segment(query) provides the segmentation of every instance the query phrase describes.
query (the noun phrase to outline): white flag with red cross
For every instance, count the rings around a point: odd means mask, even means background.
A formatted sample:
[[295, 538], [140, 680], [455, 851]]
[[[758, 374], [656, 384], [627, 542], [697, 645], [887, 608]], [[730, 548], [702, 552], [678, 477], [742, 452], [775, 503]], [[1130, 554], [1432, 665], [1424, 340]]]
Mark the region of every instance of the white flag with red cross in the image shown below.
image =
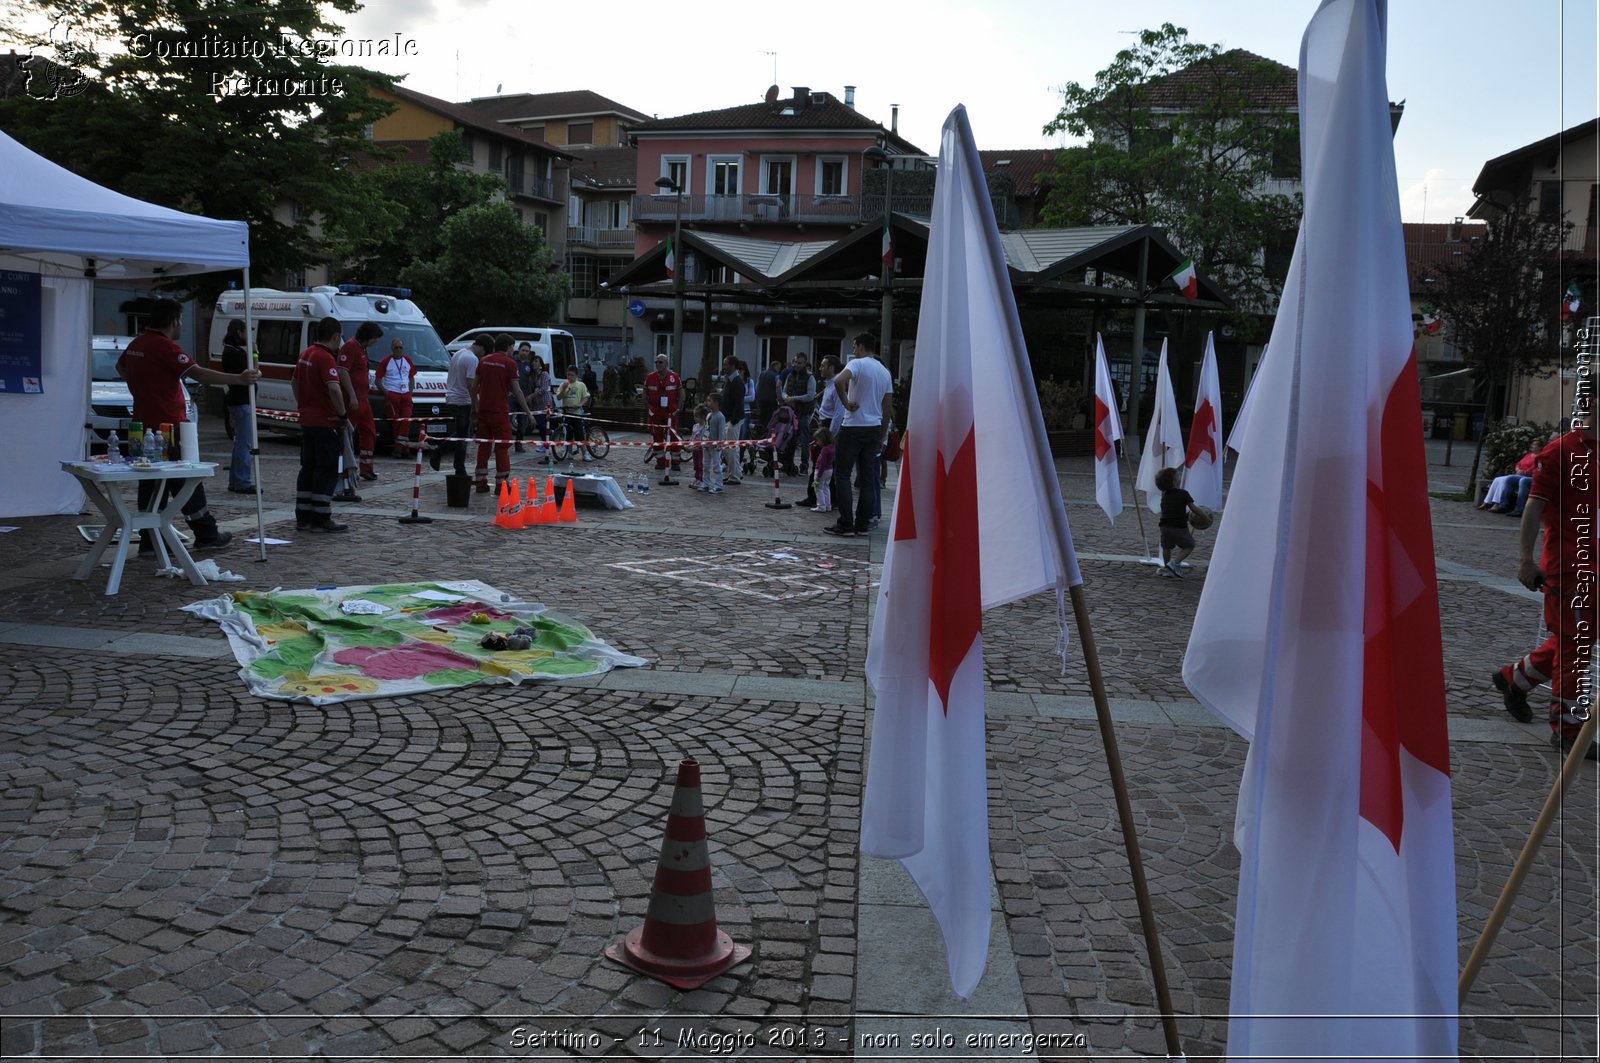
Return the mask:
[[1190, 428], [1182, 484], [1199, 506], [1215, 509], [1223, 504], [1223, 466], [1224, 452], [1220, 384], [1213, 338], [1208, 334], [1197, 391], [1194, 413]]
[[1096, 480], [1096, 501], [1112, 522], [1123, 508], [1119, 471], [1119, 456], [1116, 444], [1124, 437], [1102, 338], [1096, 334], [1096, 379], [1094, 405]]
[[963, 999], [972, 995], [984, 970], [991, 924], [984, 716], [983, 611], [1047, 589], [1058, 591], [1058, 614], [1067, 588], [1081, 581], [987, 187], [965, 110], [958, 106], [943, 127], [904, 450], [867, 660], [867, 676], [877, 699], [862, 819], [862, 849], [868, 855], [900, 859], [927, 900], [944, 939], [953, 991]]
[[1354, 1058], [1454, 1059], [1457, 1052], [1457, 939], [1451, 786], [1439, 609], [1405, 256], [1385, 78], [1386, 14], [1384, 0], [1323, 0], [1304, 35], [1298, 71], [1305, 210], [1268, 354], [1254, 383], [1249, 430], [1230, 488], [1230, 509], [1248, 518], [1223, 520], [1192, 628], [1182, 675], [1196, 698], [1249, 741], [1234, 835], [1241, 860], [1227, 1053], [1235, 1059]]

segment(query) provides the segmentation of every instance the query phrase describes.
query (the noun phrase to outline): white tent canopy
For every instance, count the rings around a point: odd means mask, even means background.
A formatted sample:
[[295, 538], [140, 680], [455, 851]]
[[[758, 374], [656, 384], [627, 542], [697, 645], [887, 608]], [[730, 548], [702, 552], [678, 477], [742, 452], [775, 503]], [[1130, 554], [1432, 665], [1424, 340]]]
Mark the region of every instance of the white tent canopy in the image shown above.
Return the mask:
[[83, 457], [83, 427], [89, 400], [90, 315], [93, 279], [161, 278], [249, 267], [248, 226], [243, 222], [220, 221], [146, 203], [102, 187], [38, 155], [0, 131], [0, 269], [41, 274], [42, 394], [0, 394], [0, 424], [21, 431], [29, 443], [26, 458], [0, 463], [0, 518], [77, 512], [82, 504], [81, 488], [59, 469], [59, 461]]

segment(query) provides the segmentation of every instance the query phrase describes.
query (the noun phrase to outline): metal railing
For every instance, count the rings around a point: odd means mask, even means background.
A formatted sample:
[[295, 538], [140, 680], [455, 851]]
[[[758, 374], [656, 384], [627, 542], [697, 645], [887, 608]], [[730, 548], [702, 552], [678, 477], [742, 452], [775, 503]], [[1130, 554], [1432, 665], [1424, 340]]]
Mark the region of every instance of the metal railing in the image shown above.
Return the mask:
[[568, 225], [567, 230], [567, 241], [570, 246], [592, 247], [608, 250], [632, 250], [634, 243], [634, 232], [632, 228], [610, 228], [582, 225]]
[[[851, 223], [863, 220], [861, 197], [852, 195], [824, 196], [808, 193], [783, 194], [711, 195], [694, 194], [682, 196], [682, 217], [684, 221], [699, 222], [770, 223]], [[633, 216], [637, 222], [670, 223], [674, 221], [677, 209], [673, 195], [637, 195], [633, 197]]]
[[554, 181], [529, 174], [512, 172], [505, 178], [512, 194], [542, 199], [553, 202], [560, 202], [556, 195]]

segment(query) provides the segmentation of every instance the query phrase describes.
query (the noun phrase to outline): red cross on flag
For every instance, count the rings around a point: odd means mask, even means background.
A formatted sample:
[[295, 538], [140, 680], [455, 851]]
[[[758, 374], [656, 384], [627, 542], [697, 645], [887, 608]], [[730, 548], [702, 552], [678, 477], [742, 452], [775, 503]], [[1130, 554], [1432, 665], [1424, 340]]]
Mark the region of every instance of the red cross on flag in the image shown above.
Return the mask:
[[943, 937], [954, 993], [971, 997], [985, 968], [991, 923], [984, 715], [982, 611], [1054, 588], [1063, 627], [1066, 589], [1081, 582], [987, 187], [964, 107], [956, 107], [943, 127], [905, 443], [866, 667], [876, 706], [861, 831], [864, 853], [900, 860], [926, 897]]
[[1223, 438], [1220, 385], [1213, 337], [1209, 332], [1197, 390], [1194, 416], [1191, 424], [1182, 485], [1191, 495], [1197, 505], [1210, 509], [1220, 508], [1223, 497]]
[[1199, 701], [1251, 742], [1240, 786], [1235, 840], [1241, 858], [1227, 1049], [1230, 1058], [1455, 1059], [1457, 1052], [1457, 942], [1450, 774], [1439, 610], [1406, 268], [1385, 76], [1386, 9], [1383, 0], [1323, 0], [1304, 36], [1299, 65], [1305, 211], [1267, 356], [1254, 384], [1249, 436], [1237, 464], [1228, 500], [1249, 519], [1223, 521], [1192, 629], [1182, 676]]
[[1113, 522], [1123, 509], [1116, 443], [1123, 438], [1115, 393], [1112, 384], [1102, 338], [1097, 334], [1096, 352], [1095, 421], [1096, 501]]

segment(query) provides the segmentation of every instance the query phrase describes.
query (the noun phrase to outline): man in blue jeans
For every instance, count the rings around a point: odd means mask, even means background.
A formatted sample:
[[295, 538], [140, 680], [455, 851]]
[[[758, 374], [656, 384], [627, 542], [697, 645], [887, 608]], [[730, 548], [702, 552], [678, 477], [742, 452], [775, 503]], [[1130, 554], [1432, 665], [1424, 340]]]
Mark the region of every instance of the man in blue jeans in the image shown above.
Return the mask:
[[[880, 465], [878, 455], [893, 415], [893, 381], [887, 369], [877, 359], [878, 339], [870, 333], [862, 333], [854, 340], [852, 360], [832, 379], [832, 386], [845, 412], [835, 441], [836, 455], [832, 498], [838, 513], [838, 521], [824, 530], [838, 536], [866, 535], [870, 529], [871, 501], [878, 489]], [[861, 496], [858, 506], [852, 495], [852, 477], [858, 474]]]

